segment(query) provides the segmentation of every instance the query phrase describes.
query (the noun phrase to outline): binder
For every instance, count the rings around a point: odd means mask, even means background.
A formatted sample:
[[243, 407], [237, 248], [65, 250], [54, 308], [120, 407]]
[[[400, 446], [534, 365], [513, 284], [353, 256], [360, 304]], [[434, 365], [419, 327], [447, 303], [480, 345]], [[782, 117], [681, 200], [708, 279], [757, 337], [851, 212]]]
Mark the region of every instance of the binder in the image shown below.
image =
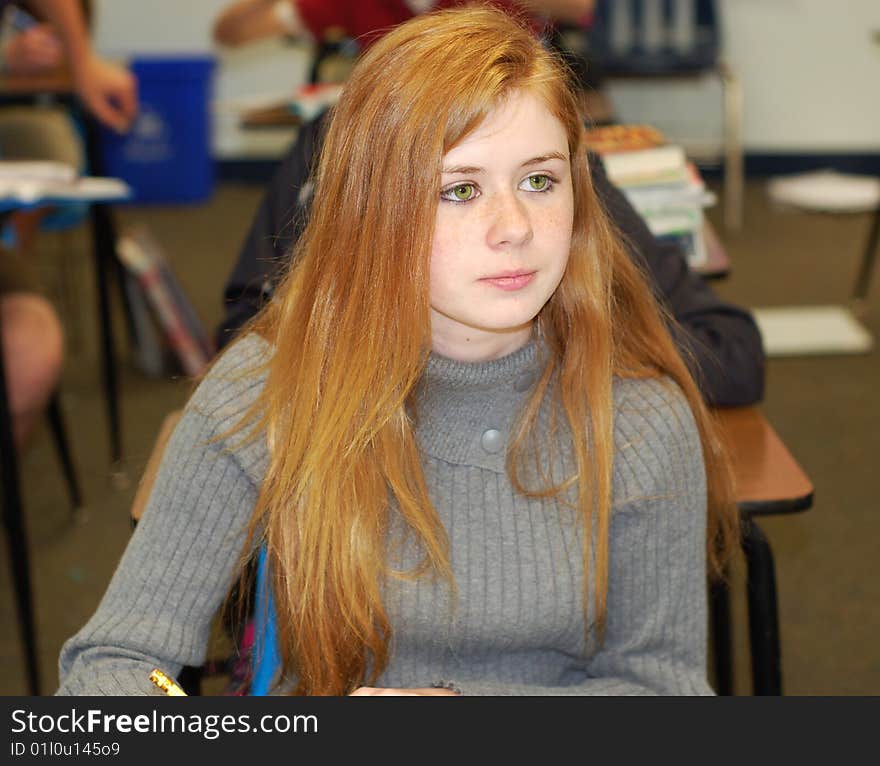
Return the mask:
[[126, 269], [135, 276], [164, 336], [180, 363], [185, 374], [194, 378], [202, 374], [215, 354], [214, 345], [171, 268], [158, 243], [145, 227], [137, 227], [123, 234], [117, 244], [117, 254]]

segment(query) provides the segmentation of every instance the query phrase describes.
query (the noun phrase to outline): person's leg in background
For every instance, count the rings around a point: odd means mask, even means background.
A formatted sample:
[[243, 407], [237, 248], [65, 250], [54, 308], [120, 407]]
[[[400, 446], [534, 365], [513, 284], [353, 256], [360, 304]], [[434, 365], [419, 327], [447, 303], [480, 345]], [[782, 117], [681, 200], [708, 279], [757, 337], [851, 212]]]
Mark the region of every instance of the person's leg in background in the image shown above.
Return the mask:
[[[6, 387], [13, 424], [13, 436], [18, 449], [23, 447], [57, 386], [64, 358], [64, 336], [60, 320], [51, 303], [42, 295], [33, 272], [33, 244], [42, 221], [51, 209], [39, 208], [31, 211], [21, 211], [4, 216], [0, 224], [11, 224], [14, 251], [0, 249], [0, 310], [2, 318], [2, 350], [6, 375]], [[79, 170], [83, 166], [82, 144], [66, 111], [58, 108], [25, 106], [0, 108], [0, 155], [5, 159], [32, 160], [36, 159], [63, 162]]]
[[6, 375], [6, 389], [12, 418], [14, 441], [19, 448], [23, 447], [58, 384], [64, 357], [63, 331], [58, 316], [49, 301], [32, 288], [24, 274], [23, 265], [16, 255], [7, 251], [0, 251], [0, 324], [3, 333], [0, 342]]

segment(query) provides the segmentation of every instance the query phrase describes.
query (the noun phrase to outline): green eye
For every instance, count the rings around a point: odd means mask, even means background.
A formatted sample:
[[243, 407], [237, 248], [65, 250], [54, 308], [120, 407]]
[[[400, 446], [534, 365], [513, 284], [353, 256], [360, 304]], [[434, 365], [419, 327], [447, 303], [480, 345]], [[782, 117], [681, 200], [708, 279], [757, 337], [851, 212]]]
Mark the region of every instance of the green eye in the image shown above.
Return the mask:
[[545, 191], [548, 187], [550, 183], [550, 178], [546, 175], [539, 174], [530, 176], [527, 178], [529, 189], [535, 191]]
[[459, 203], [468, 202], [474, 200], [480, 194], [475, 184], [471, 182], [455, 184], [440, 191], [440, 195], [441, 199], [452, 202]]
[[455, 186], [450, 190], [452, 199], [456, 201], [467, 201], [473, 198], [475, 189], [473, 184], [460, 184]]

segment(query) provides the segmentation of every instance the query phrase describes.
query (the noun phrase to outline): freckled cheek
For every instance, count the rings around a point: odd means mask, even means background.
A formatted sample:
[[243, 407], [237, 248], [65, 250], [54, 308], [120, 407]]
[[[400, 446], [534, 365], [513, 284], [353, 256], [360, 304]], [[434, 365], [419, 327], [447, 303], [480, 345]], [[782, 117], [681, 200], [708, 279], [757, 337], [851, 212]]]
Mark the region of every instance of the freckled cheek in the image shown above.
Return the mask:
[[432, 245], [429, 273], [432, 297], [440, 295], [453, 288], [459, 289], [463, 280], [468, 279], [471, 271], [467, 265], [467, 252], [473, 248], [468, 248], [460, 235], [450, 232], [443, 234], [436, 233]]
[[473, 254], [476, 243], [474, 239], [473, 228], [469, 223], [461, 220], [446, 221], [442, 216], [438, 218], [433, 238], [431, 253], [432, 273], [435, 268], [448, 272], [461, 267], [462, 263], [468, 261], [468, 254]]
[[563, 243], [567, 241], [570, 242], [573, 225], [573, 205], [563, 205], [548, 211], [539, 219], [544, 233], [549, 241]]

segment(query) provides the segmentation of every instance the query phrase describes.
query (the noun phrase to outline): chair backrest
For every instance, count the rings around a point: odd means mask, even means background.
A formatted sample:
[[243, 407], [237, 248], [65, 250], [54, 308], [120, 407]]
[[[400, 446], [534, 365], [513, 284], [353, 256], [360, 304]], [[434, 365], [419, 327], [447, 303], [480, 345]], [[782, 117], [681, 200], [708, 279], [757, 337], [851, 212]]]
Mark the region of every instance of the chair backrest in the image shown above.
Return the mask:
[[693, 73], [713, 68], [718, 61], [720, 50], [720, 23], [717, 0], [597, 0], [593, 20], [589, 34], [590, 57], [598, 62], [606, 75], [664, 76]]

